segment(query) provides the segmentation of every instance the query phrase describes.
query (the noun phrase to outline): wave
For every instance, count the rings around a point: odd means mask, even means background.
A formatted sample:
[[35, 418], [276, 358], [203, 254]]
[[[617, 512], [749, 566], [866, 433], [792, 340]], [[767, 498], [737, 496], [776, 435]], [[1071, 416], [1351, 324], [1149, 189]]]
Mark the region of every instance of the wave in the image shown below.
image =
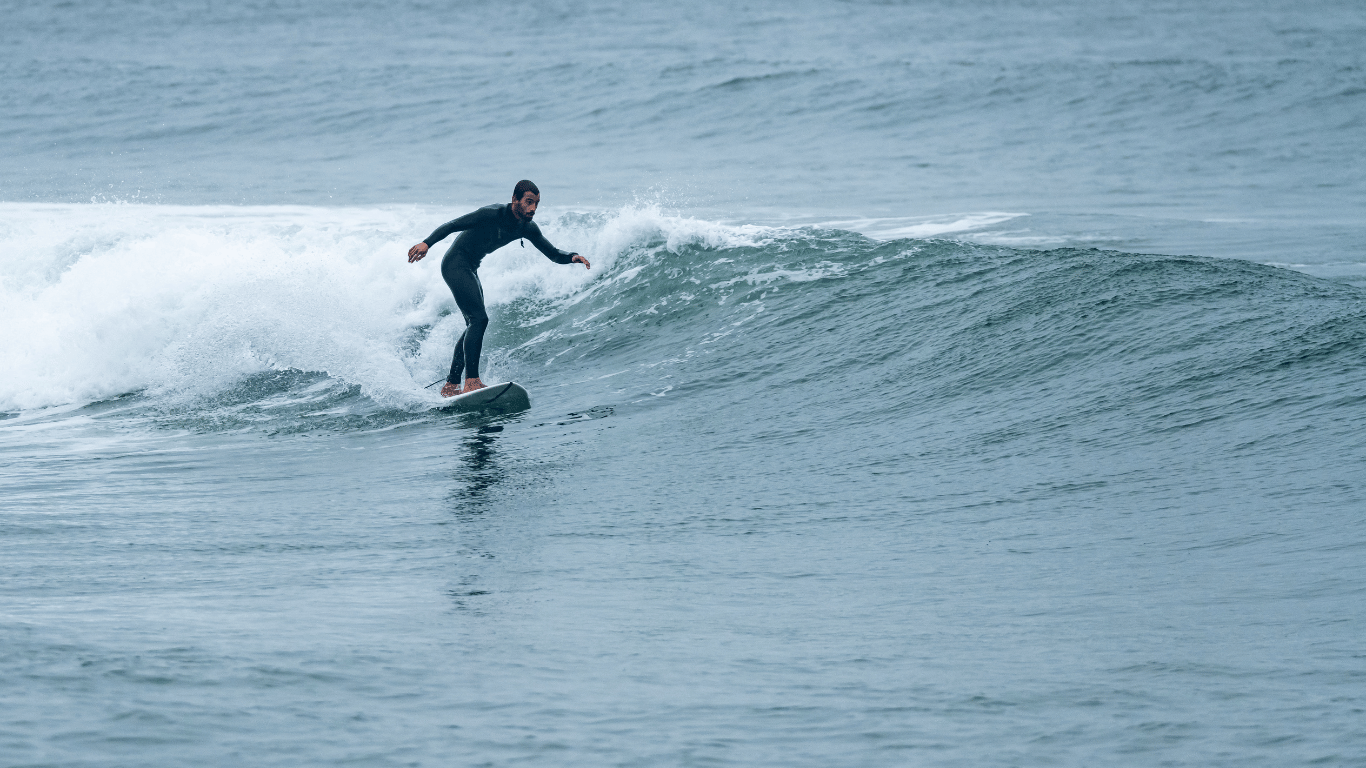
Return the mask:
[[[593, 271], [558, 266], [516, 243], [488, 257], [481, 272], [493, 320], [486, 348], [491, 379], [517, 378], [546, 393], [576, 381], [602, 399], [679, 401], [703, 393], [731, 402], [756, 397], [788, 411], [819, 403], [843, 420], [871, 424], [930, 410], [945, 418], [993, 418], [1027, 432], [1062, 418], [1104, 423], [1141, 417], [1149, 431], [1283, 407], [1306, 413], [1361, 388], [1360, 358], [1366, 347], [1366, 306], [1361, 289], [1246, 261], [1080, 249], [1030, 250], [962, 241], [870, 237], [836, 226], [730, 226], [633, 205], [619, 210], [551, 215], [542, 224], [553, 242], [589, 256]], [[8, 331], [0, 346], [7, 373], [0, 385], [0, 409], [16, 411], [133, 397], [164, 414], [195, 414], [205, 428], [269, 424], [311, 413], [342, 423], [359, 413], [421, 414], [441, 401], [425, 384], [443, 378], [461, 322], [433, 258], [409, 266], [405, 250], [450, 213], [432, 208], [182, 207], [125, 205], [7, 205], [0, 264], [1, 317]], [[992, 221], [996, 213], [956, 218], [958, 222]]]
[[[368, 398], [391, 408], [423, 407], [437, 401], [412, 384], [443, 373], [462, 321], [438, 272], [439, 254], [417, 265], [406, 264], [406, 249], [451, 215], [449, 210], [414, 207], [360, 208], [166, 206], [125, 204], [63, 205], [0, 205], [0, 293], [4, 298], [0, 316], [7, 331], [0, 347], [8, 372], [0, 384], [0, 409], [29, 409], [103, 400], [135, 392], [157, 398], [200, 397], [235, 386], [249, 375], [288, 370], [318, 372], [359, 387]], [[611, 282], [614, 259], [642, 238], [659, 238], [666, 249], [691, 241], [721, 248], [762, 237], [762, 227], [729, 227], [664, 215], [652, 208], [629, 208], [614, 214], [568, 215], [542, 224], [556, 242], [594, 255], [594, 273], [552, 265], [534, 250], [509, 246], [488, 260], [481, 272], [488, 303], [494, 308], [523, 296], [562, 299]]]
[[985, 422], [984, 435], [1013, 424], [1022, 434], [1090, 419], [1101, 436], [1109, 423], [1116, 441], [1210, 420], [1297, 413], [1291, 421], [1336, 403], [1348, 408], [1344, 423], [1363, 421], [1362, 398], [1342, 400], [1366, 381], [1359, 359], [1366, 348], [1366, 307], [1361, 289], [1246, 261], [1136, 254], [1090, 249], [1023, 250], [954, 241], [874, 240], [842, 230], [811, 228], [772, 234], [769, 239], [715, 249], [699, 242], [675, 248], [647, 244], [619, 258], [617, 280], [546, 308], [529, 298], [508, 307], [521, 329], [503, 336], [520, 361], [547, 369], [626, 371], [630, 386], [623, 398], [665, 391], [672, 399], [705, 394], [722, 402], [748, 402], [803, 422], [841, 429], [856, 424], [872, 432], [911, 417]]

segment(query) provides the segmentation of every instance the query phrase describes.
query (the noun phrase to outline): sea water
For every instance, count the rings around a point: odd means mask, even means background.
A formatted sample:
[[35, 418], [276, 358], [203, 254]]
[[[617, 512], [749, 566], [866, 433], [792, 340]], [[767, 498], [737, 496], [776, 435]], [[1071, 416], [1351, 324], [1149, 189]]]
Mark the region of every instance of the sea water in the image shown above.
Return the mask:
[[[1366, 760], [1366, 482], [1366, 13], [1357, 2], [616, 4], [596, 1], [534, 4], [123, 2], [2, 6], [0, 68], [0, 766], [397, 765], [1359, 765]], [[492, 319], [485, 347], [485, 380], [524, 383], [533, 408], [502, 416], [446, 413], [436, 392], [464, 323], [431, 258], [408, 265], [405, 252], [444, 220], [505, 198], [524, 176], [542, 187], [542, 231], [593, 267], [560, 266], [513, 242], [479, 270]]]

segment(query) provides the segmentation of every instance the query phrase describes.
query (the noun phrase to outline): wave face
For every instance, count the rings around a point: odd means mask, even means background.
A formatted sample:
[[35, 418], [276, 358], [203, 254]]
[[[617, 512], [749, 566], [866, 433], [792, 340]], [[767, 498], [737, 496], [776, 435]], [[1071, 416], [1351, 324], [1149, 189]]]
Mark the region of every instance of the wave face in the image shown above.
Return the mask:
[[[1071, 249], [1036, 251], [947, 240], [873, 239], [840, 229], [729, 226], [632, 206], [615, 212], [562, 214], [542, 223], [553, 241], [591, 256], [593, 271], [560, 267], [516, 243], [489, 257], [481, 274], [493, 318], [486, 353], [490, 376], [543, 388], [604, 375], [577, 390], [631, 400], [653, 394], [699, 402], [766, 404], [763, 410], [798, 416], [810, 428], [949, 420], [997, 439], [1051, 436], [1115, 444], [1201, 424], [1239, 422], [1286, 435], [1331, 413], [1333, 423], [1357, 424], [1361, 404], [1344, 394], [1358, 388], [1365, 330], [1361, 289], [1251, 262]], [[402, 253], [444, 215], [431, 209], [199, 208], [115, 205], [8, 206], [3, 269], [3, 356], [11, 366], [0, 387], [0, 408], [17, 411], [130, 397], [164, 413], [203, 412], [205, 403], [222, 401], [233, 414], [220, 427], [330, 413], [423, 413], [441, 400], [422, 386], [443, 377], [462, 322], [436, 269], [438, 256], [409, 266]]]

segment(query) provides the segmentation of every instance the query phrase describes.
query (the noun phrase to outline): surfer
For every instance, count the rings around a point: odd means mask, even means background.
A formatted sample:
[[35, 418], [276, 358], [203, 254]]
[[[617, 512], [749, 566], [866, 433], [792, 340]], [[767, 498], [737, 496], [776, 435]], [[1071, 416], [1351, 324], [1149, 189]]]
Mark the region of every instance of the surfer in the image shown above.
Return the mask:
[[443, 224], [408, 252], [408, 263], [415, 263], [425, 256], [429, 248], [454, 232], [461, 232], [443, 257], [441, 272], [466, 322], [466, 329], [456, 344], [451, 369], [441, 391], [442, 396], [449, 397], [483, 388], [479, 375], [479, 361], [488, 318], [484, 305], [482, 286], [477, 274], [478, 265], [487, 254], [515, 240], [525, 238], [552, 261], [562, 264], [581, 263], [588, 269], [592, 266], [580, 254], [561, 251], [550, 244], [532, 220], [540, 200], [538, 187], [530, 181], [523, 180], [515, 184], [511, 204], [487, 206]]

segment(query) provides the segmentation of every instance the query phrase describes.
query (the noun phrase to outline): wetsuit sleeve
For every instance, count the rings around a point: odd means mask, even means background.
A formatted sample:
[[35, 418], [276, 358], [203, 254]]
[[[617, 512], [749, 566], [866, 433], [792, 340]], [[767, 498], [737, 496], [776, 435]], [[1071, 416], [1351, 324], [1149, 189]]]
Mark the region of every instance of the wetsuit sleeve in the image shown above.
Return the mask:
[[559, 250], [549, 243], [535, 223], [529, 223], [526, 227], [526, 238], [549, 259], [559, 264], [570, 264], [574, 253]]
[[488, 207], [479, 209], [450, 221], [440, 226], [429, 235], [423, 242], [429, 247], [433, 246], [454, 232], [463, 231], [474, 227], [496, 216], [496, 211]]

